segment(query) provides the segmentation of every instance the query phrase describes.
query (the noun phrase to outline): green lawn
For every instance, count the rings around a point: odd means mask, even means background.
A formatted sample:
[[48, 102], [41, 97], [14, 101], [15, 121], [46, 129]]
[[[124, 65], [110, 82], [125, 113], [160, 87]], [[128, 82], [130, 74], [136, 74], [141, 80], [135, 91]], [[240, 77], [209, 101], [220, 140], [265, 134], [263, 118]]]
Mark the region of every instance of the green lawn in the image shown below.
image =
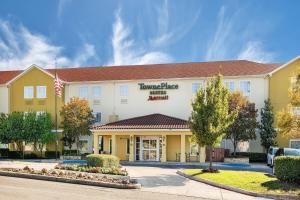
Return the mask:
[[198, 169], [186, 169], [184, 173], [214, 182], [226, 185], [231, 186], [250, 191], [255, 192], [267, 194], [283, 194], [296, 195], [300, 195], [300, 185], [296, 184], [286, 183], [281, 182], [275, 177], [271, 175], [264, 173], [259, 172], [239, 171], [220, 171], [220, 173], [203, 173]]

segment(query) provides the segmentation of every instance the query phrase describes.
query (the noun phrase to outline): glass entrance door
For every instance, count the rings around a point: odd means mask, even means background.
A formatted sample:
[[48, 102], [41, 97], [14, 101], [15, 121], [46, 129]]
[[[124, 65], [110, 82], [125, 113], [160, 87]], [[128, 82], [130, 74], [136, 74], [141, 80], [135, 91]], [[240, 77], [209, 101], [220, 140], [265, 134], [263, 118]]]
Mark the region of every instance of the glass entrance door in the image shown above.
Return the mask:
[[144, 137], [143, 139], [142, 137], [141, 154], [141, 160], [146, 161], [159, 161], [159, 138], [153, 137], [152, 138], [148, 137]]

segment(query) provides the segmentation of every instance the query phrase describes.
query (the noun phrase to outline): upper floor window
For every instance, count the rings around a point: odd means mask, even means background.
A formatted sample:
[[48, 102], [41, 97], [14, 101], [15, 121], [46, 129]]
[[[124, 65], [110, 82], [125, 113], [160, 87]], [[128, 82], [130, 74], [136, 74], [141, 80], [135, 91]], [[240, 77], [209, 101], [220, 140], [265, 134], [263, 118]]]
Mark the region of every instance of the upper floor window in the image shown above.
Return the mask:
[[88, 87], [84, 86], [82, 87], [80, 87], [79, 90], [79, 98], [84, 99], [88, 99]]
[[93, 98], [95, 99], [99, 99], [101, 96], [101, 87], [99, 86], [94, 86], [92, 90], [93, 90]]
[[36, 87], [37, 91], [37, 98], [46, 98], [46, 88], [48, 87], [44, 86], [38, 86]]
[[201, 82], [202, 83], [197, 82], [199, 83], [192, 83], [192, 93], [195, 94], [199, 89], [203, 87], [203, 83]]
[[224, 81], [225, 87], [231, 92], [233, 92], [235, 89], [234, 85], [234, 81]]
[[120, 96], [123, 97], [128, 97], [129, 92], [128, 87], [127, 85], [121, 85], [120, 88]]
[[250, 96], [250, 81], [240, 81], [240, 90], [243, 94], [245, 96]]
[[34, 98], [34, 87], [32, 86], [25, 86], [24, 89], [24, 98], [26, 99], [30, 99]]

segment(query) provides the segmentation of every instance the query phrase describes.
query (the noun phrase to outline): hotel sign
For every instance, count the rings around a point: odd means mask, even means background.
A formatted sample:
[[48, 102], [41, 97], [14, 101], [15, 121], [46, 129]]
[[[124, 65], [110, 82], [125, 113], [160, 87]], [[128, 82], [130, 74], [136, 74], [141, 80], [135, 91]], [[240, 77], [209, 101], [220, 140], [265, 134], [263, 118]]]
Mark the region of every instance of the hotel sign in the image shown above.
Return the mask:
[[174, 90], [179, 88], [178, 84], [169, 84], [166, 82], [162, 82], [164, 83], [156, 84], [149, 84], [139, 83], [140, 90], [150, 90], [149, 93], [148, 101], [164, 100], [168, 100], [169, 98], [167, 91], [168, 90]]

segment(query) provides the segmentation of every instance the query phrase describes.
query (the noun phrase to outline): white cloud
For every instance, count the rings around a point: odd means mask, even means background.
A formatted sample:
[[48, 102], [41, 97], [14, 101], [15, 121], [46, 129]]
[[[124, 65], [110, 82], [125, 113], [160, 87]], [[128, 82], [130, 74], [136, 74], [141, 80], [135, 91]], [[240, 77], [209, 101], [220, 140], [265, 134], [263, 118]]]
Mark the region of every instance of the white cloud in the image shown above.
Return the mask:
[[169, 8], [168, 4], [168, 0], [165, 0], [162, 4], [162, 6], [157, 9], [157, 36], [151, 39], [151, 45], [154, 47], [160, 47], [168, 45], [176, 42], [182, 38], [188, 33], [198, 20], [198, 19], [200, 15], [200, 7], [199, 9], [194, 16], [191, 17], [191, 20], [183, 22], [185, 23], [183, 24], [177, 24], [177, 26], [172, 28], [171, 29], [169, 25], [170, 17]]
[[262, 43], [257, 41], [251, 41], [246, 44], [244, 49], [239, 53], [238, 58], [239, 59], [249, 60], [263, 63], [267, 63], [272, 61], [274, 57], [273, 53], [272, 53], [265, 51], [264, 51]]
[[230, 19], [225, 18], [225, 12], [226, 10], [224, 6], [222, 6], [218, 14], [218, 23], [217, 28], [211, 42], [209, 42], [208, 47], [206, 54], [205, 59], [209, 61], [212, 60], [221, 60], [226, 58], [228, 49], [227, 40], [230, 36], [232, 32], [233, 21]]
[[160, 51], [148, 51], [142, 46], [137, 45], [135, 41], [130, 38], [131, 31], [130, 28], [124, 25], [120, 16], [120, 9], [116, 14], [116, 18], [113, 27], [112, 45], [113, 49], [113, 56], [112, 60], [107, 65], [126, 65], [139, 64], [162, 63], [169, 62], [173, 59], [169, 55]]
[[236, 10], [232, 13], [228, 14], [226, 12], [226, 7], [222, 6], [218, 14], [218, 18], [217, 27], [213, 36], [208, 44], [207, 51], [206, 50], [205, 60], [209, 61], [216, 60], [241, 59], [245, 59], [258, 62], [271, 62], [274, 58], [274, 53], [265, 51], [261, 42], [258, 38], [253, 39], [249, 33], [254, 32], [249, 25], [248, 27], [245, 23], [241, 24], [239, 23], [241, 17], [242, 9]]
[[31, 33], [27, 28], [21, 25], [16, 27], [11, 26], [8, 21], [4, 21], [0, 19], [0, 70], [8, 70], [23, 69], [33, 64], [36, 64], [43, 67], [55, 67], [55, 59], [58, 66], [70, 66], [74, 65], [78, 66], [86, 63], [90, 59], [96, 57], [94, 47], [90, 44], [86, 43], [83, 46], [73, 59], [63, 55], [63, 47], [52, 44], [45, 36], [38, 34]]

